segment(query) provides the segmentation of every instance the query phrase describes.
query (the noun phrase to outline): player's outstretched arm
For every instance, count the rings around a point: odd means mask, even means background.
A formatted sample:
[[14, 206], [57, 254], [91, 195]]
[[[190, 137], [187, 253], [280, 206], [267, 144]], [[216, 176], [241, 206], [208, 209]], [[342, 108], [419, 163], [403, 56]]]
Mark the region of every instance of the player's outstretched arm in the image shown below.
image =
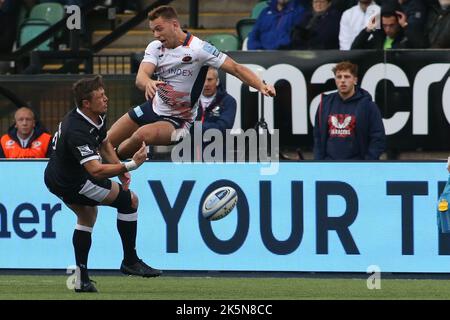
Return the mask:
[[116, 152], [115, 152], [113, 147], [108, 138], [106, 138], [101, 144], [99, 148], [99, 152], [102, 158], [104, 163], [114, 164], [117, 163], [121, 163], [120, 159], [117, 156]]
[[157, 89], [157, 85], [165, 83], [161, 81], [152, 80], [151, 77], [155, 71], [156, 67], [153, 63], [145, 62], [141, 62], [136, 78], [136, 87], [145, 92], [145, 96], [147, 100], [151, 99], [155, 96]]
[[124, 163], [110, 164], [103, 164], [99, 161], [95, 159], [88, 161], [83, 164], [88, 173], [92, 176], [97, 179], [101, 179], [113, 177], [138, 168], [145, 161], [147, 156], [145, 143], [143, 143], [141, 147], [133, 156], [132, 160], [128, 162]]
[[222, 63], [221, 69], [228, 73], [232, 74], [238, 78], [247, 85], [251, 86], [256, 89], [262, 93], [266, 96], [272, 96], [272, 97], [276, 95], [276, 91], [273, 86], [262, 81], [255, 73], [245, 66], [237, 63], [228, 56], [223, 64]]
[[[99, 151], [104, 163], [108, 163], [112, 164], [121, 163], [121, 162], [116, 153], [113, 146], [107, 137], [102, 143], [100, 146]], [[129, 172], [125, 172], [120, 174], [119, 173], [118, 177], [123, 186], [124, 190], [128, 190], [131, 180], [131, 176]]]

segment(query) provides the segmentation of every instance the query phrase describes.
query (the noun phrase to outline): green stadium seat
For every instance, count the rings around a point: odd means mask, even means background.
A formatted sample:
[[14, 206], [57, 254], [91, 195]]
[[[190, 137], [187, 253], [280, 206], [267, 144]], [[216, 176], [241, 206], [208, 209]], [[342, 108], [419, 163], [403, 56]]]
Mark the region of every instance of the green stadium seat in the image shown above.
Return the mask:
[[258, 3], [253, 7], [251, 15], [251, 18], [256, 19], [258, 18], [262, 10], [268, 6], [268, 5], [267, 1], [262, 1]]
[[218, 50], [223, 51], [234, 51], [239, 50], [239, 39], [235, 35], [229, 34], [216, 34], [205, 37], [205, 40], [215, 46]]
[[[39, 35], [50, 27], [49, 23], [44, 20], [27, 20], [21, 27], [19, 35], [18, 44], [19, 47], [22, 46]], [[44, 42], [38, 46], [35, 50], [48, 51], [50, 50], [50, 39]]]
[[[19, 37], [18, 46], [22, 46], [26, 43], [33, 39], [59, 21], [65, 17], [65, 11], [63, 5], [57, 3], [48, 2], [35, 5], [31, 10], [28, 19], [25, 19], [22, 24], [19, 31]], [[35, 50], [39, 50], [48, 51], [52, 49], [50, 45], [54, 40], [54, 36], [37, 47]], [[61, 37], [61, 32], [57, 32], [57, 37]]]
[[40, 19], [44, 20], [48, 22], [52, 25], [60, 21], [64, 17], [65, 13], [63, 5], [56, 3], [46, 2], [48, 3], [41, 3], [34, 6], [31, 10], [29, 17], [29, 19]]
[[242, 19], [238, 21], [236, 25], [236, 29], [240, 43], [242, 44], [245, 38], [247, 38], [249, 33], [252, 31], [253, 27], [256, 22], [256, 19], [250, 18], [245, 18], [247, 19]]

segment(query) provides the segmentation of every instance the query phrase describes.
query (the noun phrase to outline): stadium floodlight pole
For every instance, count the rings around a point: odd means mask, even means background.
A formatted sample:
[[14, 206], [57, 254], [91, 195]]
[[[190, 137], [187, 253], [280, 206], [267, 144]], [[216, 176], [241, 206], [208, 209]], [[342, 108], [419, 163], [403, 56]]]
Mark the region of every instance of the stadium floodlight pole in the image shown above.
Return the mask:
[[198, 24], [199, 8], [199, 1], [197, 0], [190, 0], [189, 5], [189, 12], [190, 10], [189, 19], [189, 27], [192, 28], [198, 28]]

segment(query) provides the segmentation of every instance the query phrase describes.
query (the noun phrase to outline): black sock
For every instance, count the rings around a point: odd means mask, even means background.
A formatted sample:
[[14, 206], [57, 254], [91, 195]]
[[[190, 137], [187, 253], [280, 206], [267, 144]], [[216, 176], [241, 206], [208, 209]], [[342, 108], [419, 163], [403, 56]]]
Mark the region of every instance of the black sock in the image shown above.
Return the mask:
[[121, 238], [123, 248], [124, 256], [124, 264], [131, 265], [137, 262], [139, 258], [138, 258], [135, 247], [136, 247], [137, 223], [137, 221], [125, 221], [117, 218], [117, 228]]
[[[91, 245], [91, 232], [83, 230], [75, 229], [73, 235], [73, 244], [75, 252], [76, 264], [80, 271], [80, 277], [82, 282], [87, 282], [89, 279], [87, 265], [88, 260], [88, 256]], [[89, 227], [81, 226], [81, 228], [85, 229]], [[78, 224], [76, 228], [79, 228]], [[92, 232], [92, 228], [90, 228]]]

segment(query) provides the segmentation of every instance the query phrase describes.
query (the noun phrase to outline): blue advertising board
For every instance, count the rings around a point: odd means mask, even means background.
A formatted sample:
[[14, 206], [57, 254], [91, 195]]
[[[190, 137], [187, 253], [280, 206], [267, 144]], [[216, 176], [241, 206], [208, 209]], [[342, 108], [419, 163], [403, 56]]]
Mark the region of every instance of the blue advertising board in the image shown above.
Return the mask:
[[[450, 268], [450, 236], [439, 233], [436, 220], [437, 197], [447, 179], [446, 165], [442, 162], [310, 162], [281, 162], [272, 174], [264, 173], [265, 164], [236, 163], [223, 164], [148, 162], [132, 173], [131, 189], [139, 196], [137, 251], [139, 255], [152, 266], [165, 270], [301, 271], [366, 272], [369, 265], [376, 265], [384, 272], [448, 272]], [[73, 229], [76, 223], [75, 215], [56, 197], [47, 190], [43, 181], [44, 161], [0, 161], [0, 174], [2, 181], [0, 196], [0, 268], [66, 268], [74, 263], [72, 240]], [[122, 257], [121, 243], [116, 228], [116, 213], [114, 208], [100, 206], [89, 259], [89, 267], [93, 269], [119, 269]], [[207, 221], [200, 215], [200, 204], [210, 191], [224, 185], [230, 185], [238, 191], [238, 205], [228, 216], [218, 221]]]

